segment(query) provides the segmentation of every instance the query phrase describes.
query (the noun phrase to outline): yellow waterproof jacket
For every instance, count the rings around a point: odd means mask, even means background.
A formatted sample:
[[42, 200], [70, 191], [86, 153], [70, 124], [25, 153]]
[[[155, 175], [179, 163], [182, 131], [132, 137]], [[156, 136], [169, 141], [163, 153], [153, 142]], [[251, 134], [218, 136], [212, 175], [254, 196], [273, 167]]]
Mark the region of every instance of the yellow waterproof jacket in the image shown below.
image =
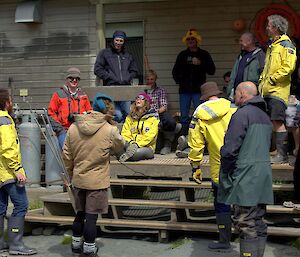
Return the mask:
[[11, 183], [16, 181], [16, 175], [14, 174], [20, 173], [24, 175], [26, 174], [22, 166], [21, 161], [20, 147], [16, 129], [15, 124], [13, 120], [7, 111], [0, 110], [0, 187], [5, 184]]
[[144, 115], [138, 120], [134, 119], [128, 115], [126, 119], [122, 128], [121, 134], [125, 140], [129, 143], [133, 142], [137, 143], [139, 147], [150, 147], [154, 152], [155, 150], [158, 133], [159, 118], [157, 112], [153, 110], [151, 110]]
[[271, 44], [267, 50], [266, 57], [265, 66], [263, 71], [260, 77], [259, 84], [259, 91], [262, 97], [273, 97], [285, 102], [287, 105], [288, 101], [288, 97], [290, 93], [291, 75], [295, 68], [297, 56], [296, 55], [296, 49], [287, 35], [283, 35]]
[[191, 149], [188, 156], [191, 162], [195, 164], [199, 164], [202, 159], [205, 145], [207, 145], [209, 156], [211, 176], [212, 181], [217, 184], [219, 183], [220, 155], [220, 149], [224, 143], [224, 137], [227, 130], [228, 125], [232, 115], [237, 109], [231, 107], [231, 102], [225, 99], [221, 98], [220, 99], [207, 101], [200, 105], [198, 107], [195, 111], [190, 125], [188, 137], [188, 144]]

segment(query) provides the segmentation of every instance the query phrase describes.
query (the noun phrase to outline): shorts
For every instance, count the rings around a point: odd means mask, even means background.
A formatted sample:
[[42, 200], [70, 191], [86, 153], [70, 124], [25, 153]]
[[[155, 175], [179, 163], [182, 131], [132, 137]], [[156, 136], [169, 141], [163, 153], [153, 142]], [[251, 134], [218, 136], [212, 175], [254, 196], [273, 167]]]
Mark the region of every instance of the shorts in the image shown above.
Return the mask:
[[84, 211], [85, 213], [94, 214], [100, 214], [98, 213], [104, 214], [108, 212], [108, 194], [107, 189], [92, 190], [82, 189], [74, 187], [72, 191], [74, 196], [75, 201], [75, 205], [76, 211]]
[[276, 120], [280, 121], [285, 122], [285, 116], [286, 118], [285, 112], [287, 107], [286, 107], [285, 103], [279, 100], [274, 98], [266, 97], [264, 99], [267, 105], [267, 112], [271, 120], [271, 121]]

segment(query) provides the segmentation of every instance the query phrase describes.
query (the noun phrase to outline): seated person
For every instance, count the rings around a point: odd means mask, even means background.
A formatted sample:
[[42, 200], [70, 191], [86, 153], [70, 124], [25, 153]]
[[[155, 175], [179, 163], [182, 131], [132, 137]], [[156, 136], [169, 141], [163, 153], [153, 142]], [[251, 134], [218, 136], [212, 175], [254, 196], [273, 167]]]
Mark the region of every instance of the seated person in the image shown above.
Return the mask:
[[150, 159], [154, 158], [154, 154], [156, 145], [156, 141], [158, 133], [159, 118], [157, 112], [153, 109], [150, 108], [152, 100], [150, 96], [144, 92], [141, 92], [136, 98], [135, 102], [131, 106], [130, 113], [126, 118], [122, 129], [121, 134], [126, 141], [125, 152], [119, 156], [119, 162], [124, 162], [128, 160], [132, 161], [136, 161], [146, 159]]
[[65, 84], [57, 91], [53, 94], [48, 107], [48, 113], [53, 129], [57, 136], [60, 148], [62, 149], [66, 135], [68, 129], [73, 122], [75, 114], [81, 114], [88, 111], [92, 110], [88, 96], [79, 88], [80, 74], [80, 70], [76, 68], [71, 68], [67, 70]]
[[171, 150], [172, 143], [175, 137], [175, 134], [179, 132], [181, 128], [181, 124], [176, 124], [176, 121], [168, 111], [168, 103], [166, 93], [164, 89], [158, 86], [156, 82], [157, 78], [157, 73], [153, 70], [149, 70], [146, 77], [147, 85], [151, 88], [145, 90], [148, 95], [152, 97], [151, 109], [155, 109], [158, 112], [160, 121], [160, 128], [163, 133], [163, 137], [164, 145], [160, 152], [161, 155], [170, 154]]

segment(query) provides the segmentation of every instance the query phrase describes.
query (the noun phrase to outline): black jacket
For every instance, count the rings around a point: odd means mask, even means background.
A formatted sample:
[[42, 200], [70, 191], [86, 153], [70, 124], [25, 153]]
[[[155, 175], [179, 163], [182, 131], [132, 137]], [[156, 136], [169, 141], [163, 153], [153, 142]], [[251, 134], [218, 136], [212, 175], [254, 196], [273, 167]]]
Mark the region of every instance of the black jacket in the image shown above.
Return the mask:
[[[209, 53], [202, 49], [198, 48], [198, 51], [192, 52], [188, 49], [185, 50], [179, 53], [172, 71], [173, 77], [176, 83], [179, 84], [179, 93], [201, 93], [200, 88], [202, 84], [206, 82], [206, 74], [214, 75], [215, 71], [215, 65]], [[192, 57], [197, 57], [201, 61], [201, 65], [192, 65]]]
[[103, 85], [128, 85], [132, 82], [130, 81], [137, 76], [137, 67], [132, 55], [127, 52], [123, 49], [119, 54], [114, 48], [110, 47], [100, 51], [97, 56], [94, 68], [94, 74], [98, 77], [103, 80]]

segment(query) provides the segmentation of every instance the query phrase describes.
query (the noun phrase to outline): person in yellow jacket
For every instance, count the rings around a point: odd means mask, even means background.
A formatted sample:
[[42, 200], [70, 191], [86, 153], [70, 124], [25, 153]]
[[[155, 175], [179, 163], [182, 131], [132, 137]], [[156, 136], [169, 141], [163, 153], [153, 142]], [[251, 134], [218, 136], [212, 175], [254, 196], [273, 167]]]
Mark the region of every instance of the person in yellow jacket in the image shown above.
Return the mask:
[[287, 152], [288, 150], [287, 142], [288, 134], [284, 124], [285, 118], [285, 112], [288, 102], [288, 97], [290, 93], [291, 79], [291, 75], [295, 69], [296, 61], [296, 49], [289, 38], [286, 34], [288, 27], [288, 21], [283, 17], [279, 15], [272, 15], [267, 18], [268, 21], [266, 29], [268, 35], [271, 39], [271, 43], [267, 49], [265, 65], [264, 69], [260, 77], [259, 86], [259, 91], [261, 95], [267, 103], [268, 115], [270, 116], [276, 137], [277, 156], [271, 158], [271, 163], [283, 163], [288, 162]]
[[226, 251], [231, 250], [230, 240], [231, 238], [231, 214], [230, 205], [217, 202], [217, 194], [219, 181], [220, 159], [220, 149], [224, 143], [224, 137], [230, 120], [232, 115], [236, 109], [231, 107], [231, 101], [218, 97], [222, 92], [218, 87], [217, 83], [213, 82], [207, 82], [201, 86], [201, 100], [205, 101], [204, 103], [198, 106], [194, 113], [189, 127], [188, 142], [190, 149], [188, 156], [192, 167], [193, 178], [197, 183], [201, 183], [202, 175], [200, 167], [200, 163], [202, 160], [205, 146], [207, 146], [209, 154], [210, 167], [213, 191], [214, 193], [214, 205], [219, 232], [219, 241], [210, 243], [208, 247], [209, 250], [218, 251]]
[[[37, 253], [36, 249], [30, 248], [25, 245], [22, 240], [24, 229], [24, 220], [28, 207], [28, 201], [25, 188], [25, 184], [27, 180], [25, 172], [21, 162], [21, 157], [19, 141], [14, 121], [11, 116], [13, 113], [11, 98], [7, 89], [0, 89], [0, 171], [0, 252], [9, 251], [9, 254], [14, 255], [32, 255]], [[14, 206], [11, 216], [8, 221], [8, 243], [4, 239], [4, 216], [6, 215], [8, 204], [8, 198], [10, 198]]]
[[154, 158], [154, 155], [158, 133], [159, 118], [158, 114], [154, 109], [150, 109], [150, 107], [152, 100], [150, 96], [144, 92], [140, 92], [136, 98], [134, 103], [131, 105], [131, 109], [129, 114], [126, 118], [125, 122], [122, 128], [121, 134], [126, 141], [126, 151], [119, 157], [119, 161], [124, 162], [128, 160], [132, 161], [136, 161], [144, 159], [150, 159]]

